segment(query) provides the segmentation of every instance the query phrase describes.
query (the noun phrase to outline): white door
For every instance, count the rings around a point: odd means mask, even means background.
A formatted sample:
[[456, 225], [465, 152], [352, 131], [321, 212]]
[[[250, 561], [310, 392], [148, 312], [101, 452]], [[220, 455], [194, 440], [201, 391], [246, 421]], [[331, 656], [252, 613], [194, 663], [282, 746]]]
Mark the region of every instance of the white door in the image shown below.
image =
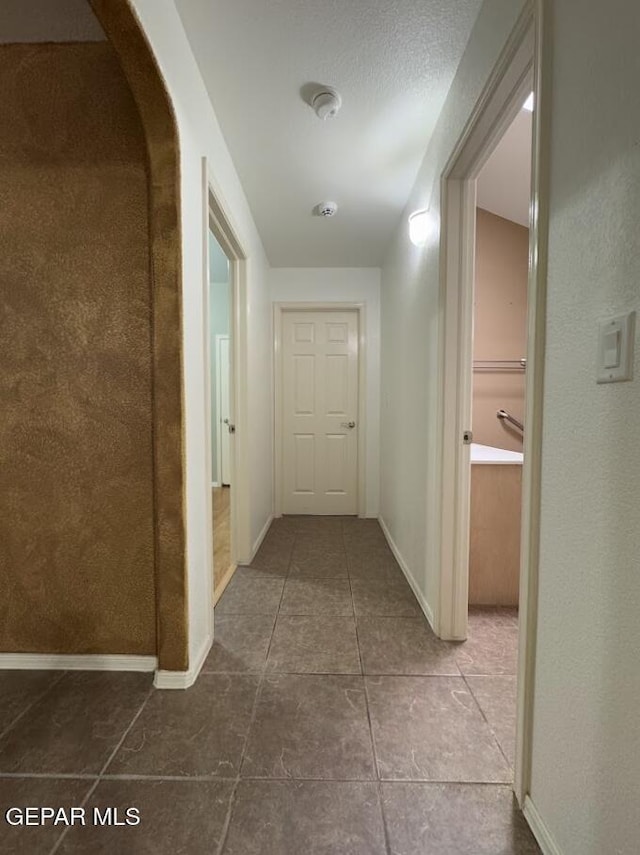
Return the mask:
[[222, 485], [230, 485], [230, 438], [228, 426], [231, 422], [230, 401], [230, 375], [229, 336], [218, 336], [217, 371], [218, 404], [219, 422], [219, 464], [220, 480]]
[[284, 311], [282, 327], [282, 404], [283, 514], [347, 515], [357, 513], [358, 401], [358, 312], [353, 311]]

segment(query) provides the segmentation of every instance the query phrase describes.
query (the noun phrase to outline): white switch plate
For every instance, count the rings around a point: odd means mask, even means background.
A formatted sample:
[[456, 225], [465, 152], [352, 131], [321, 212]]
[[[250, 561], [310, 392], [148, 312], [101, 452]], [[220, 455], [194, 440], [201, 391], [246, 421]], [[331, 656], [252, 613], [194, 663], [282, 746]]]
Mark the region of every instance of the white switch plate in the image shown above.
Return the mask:
[[598, 339], [597, 383], [607, 383], [631, 380], [633, 375], [635, 332], [635, 310], [626, 314], [607, 319], [599, 323]]

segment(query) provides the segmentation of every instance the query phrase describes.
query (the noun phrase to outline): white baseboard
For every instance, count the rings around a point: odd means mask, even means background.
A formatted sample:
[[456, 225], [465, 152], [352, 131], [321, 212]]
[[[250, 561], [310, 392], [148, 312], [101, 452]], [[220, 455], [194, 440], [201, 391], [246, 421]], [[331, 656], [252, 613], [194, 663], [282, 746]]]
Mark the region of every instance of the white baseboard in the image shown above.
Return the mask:
[[187, 671], [180, 671], [156, 670], [154, 681], [154, 687], [158, 689], [186, 689], [193, 685], [197, 679], [211, 648], [213, 641], [212, 636], [206, 636], [194, 660]]
[[274, 518], [273, 514], [270, 514], [265, 524], [258, 537], [254, 543], [252, 549], [252, 553], [249, 562], [246, 562], [249, 564], [253, 561], [272, 523]]
[[392, 537], [386, 524], [381, 515], [378, 520], [390, 548], [403, 572], [430, 626], [434, 630], [434, 618], [432, 610], [418, 586]]
[[562, 855], [561, 850], [555, 842], [548, 828], [538, 812], [530, 797], [526, 796], [524, 801], [523, 812], [526, 819], [542, 851], [543, 855]]
[[153, 656], [107, 655], [94, 654], [78, 655], [54, 654], [5, 654], [0, 654], [0, 670], [74, 670], [151, 672], [157, 669], [157, 658]]

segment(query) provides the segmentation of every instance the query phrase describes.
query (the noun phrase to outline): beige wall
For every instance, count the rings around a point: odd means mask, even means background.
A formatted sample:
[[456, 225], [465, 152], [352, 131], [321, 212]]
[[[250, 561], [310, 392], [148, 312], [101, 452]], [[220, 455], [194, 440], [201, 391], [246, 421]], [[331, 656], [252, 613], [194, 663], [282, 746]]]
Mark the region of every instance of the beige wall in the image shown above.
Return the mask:
[[148, 204], [145, 141], [138, 114], [114, 53], [107, 43], [52, 45], [8, 45], [0, 48], [0, 101], [6, 121], [0, 122], [0, 154], [3, 165], [1, 222], [4, 248], [0, 257], [0, 336], [4, 345], [0, 373], [2, 471], [0, 477], [0, 651], [13, 652], [154, 654], [155, 650], [151, 324]]
[[[475, 270], [474, 317], [474, 360], [488, 360], [519, 359], [526, 355], [527, 281], [529, 229], [479, 208], [477, 212]], [[502, 407], [520, 420], [524, 421], [524, 372], [474, 370], [473, 379], [473, 407], [472, 418], [474, 441], [486, 445], [517, 451], [522, 451], [522, 435], [518, 430], [496, 418], [496, 411]]]

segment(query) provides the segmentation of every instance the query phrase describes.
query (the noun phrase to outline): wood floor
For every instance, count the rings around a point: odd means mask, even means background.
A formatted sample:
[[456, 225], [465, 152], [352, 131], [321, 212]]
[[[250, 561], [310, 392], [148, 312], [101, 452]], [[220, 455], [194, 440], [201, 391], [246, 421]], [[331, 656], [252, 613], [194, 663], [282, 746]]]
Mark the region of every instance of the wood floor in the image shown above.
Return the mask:
[[234, 569], [231, 564], [230, 543], [230, 487], [225, 487], [212, 487], [213, 511], [214, 568], [214, 604], [218, 600], [231, 577]]

